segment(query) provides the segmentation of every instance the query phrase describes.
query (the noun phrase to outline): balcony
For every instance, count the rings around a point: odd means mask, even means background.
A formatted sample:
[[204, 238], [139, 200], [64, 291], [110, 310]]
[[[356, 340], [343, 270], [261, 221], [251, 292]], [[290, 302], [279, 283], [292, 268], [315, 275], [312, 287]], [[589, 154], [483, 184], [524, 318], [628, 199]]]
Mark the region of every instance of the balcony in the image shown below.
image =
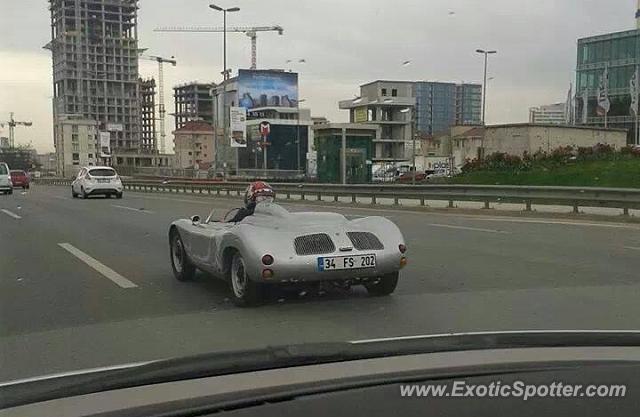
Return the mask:
[[339, 102], [339, 109], [349, 109], [370, 106], [381, 106], [404, 107], [412, 107], [416, 105], [416, 97], [397, 97], [379, 96], [375, 98], [364, 97], [360, 98], [356, 98], [348, 100], [343, 100]]

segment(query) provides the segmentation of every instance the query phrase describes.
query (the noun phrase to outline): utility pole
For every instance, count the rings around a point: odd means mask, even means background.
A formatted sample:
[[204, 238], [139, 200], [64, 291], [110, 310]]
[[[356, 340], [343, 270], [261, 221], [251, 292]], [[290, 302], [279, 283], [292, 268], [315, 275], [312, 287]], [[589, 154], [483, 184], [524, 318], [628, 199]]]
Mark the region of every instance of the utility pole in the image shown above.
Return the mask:
[[[484, 55], [484, 71], [483, 94], [483, 100], [482, 121], [482, 125], [486, 128], [486, 113], [487, 93], [487, 84], [488, 60], [488, 56], [492, 54], [496, 54], [498, 52], [495, 50], [489, 50], [477, 49], [476, 52]], [[484, 159], [484, 135], [483, 133], [481, 140], [481, 150], [480, 159]], [[485, 130], [486, 135], [486, 129]]]

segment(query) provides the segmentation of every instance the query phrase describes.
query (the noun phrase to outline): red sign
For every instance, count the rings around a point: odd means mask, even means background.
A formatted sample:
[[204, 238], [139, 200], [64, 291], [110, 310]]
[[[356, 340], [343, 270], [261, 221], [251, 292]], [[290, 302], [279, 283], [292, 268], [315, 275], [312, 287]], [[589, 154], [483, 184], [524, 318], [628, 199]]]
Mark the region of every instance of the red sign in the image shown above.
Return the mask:
[[263, 138], [267, 138], [269, 136], [270, 132], [270, 123], [265, 121], [265, 122], [260, 123], [259, 130], [260, 128], [260, 133]]

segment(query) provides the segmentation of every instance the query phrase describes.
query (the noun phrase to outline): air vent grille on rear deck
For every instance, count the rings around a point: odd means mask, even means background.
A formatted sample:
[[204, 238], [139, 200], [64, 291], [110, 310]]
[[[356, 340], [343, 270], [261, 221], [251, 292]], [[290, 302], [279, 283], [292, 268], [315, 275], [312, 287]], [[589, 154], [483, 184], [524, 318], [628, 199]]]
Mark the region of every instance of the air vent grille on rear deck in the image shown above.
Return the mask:
[[296, 237], [294, 242], [296, 253], [299, 255], [308, 255], [327, 254], [335, 252], [335, 246], [330, 237], [326, 234], [315, 234]]

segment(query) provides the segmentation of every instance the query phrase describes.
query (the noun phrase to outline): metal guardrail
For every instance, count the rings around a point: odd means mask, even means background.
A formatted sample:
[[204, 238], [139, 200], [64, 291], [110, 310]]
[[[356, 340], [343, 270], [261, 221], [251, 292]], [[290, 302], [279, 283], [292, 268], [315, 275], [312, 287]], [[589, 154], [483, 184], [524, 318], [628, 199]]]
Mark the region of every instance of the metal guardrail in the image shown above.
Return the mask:
[[[629, 209], [640, 209], [640, 189], [573, 187], [505, 186], [477, 185], [386, 185], [382, 184], [368, 185], [300, 184], [281, 183], [272, 184], [277, 191], [279, 198], [290, 200], [325, 201], [324, 198], [332, 197], [335, 202], [341, 201], [340, 198], [348, 197], [352, 203], [361, 203], [364, 198], [373, 205], [380, 204], [380, 200], [389, 199], [397, 206], [404, 200], [411, 200], [419, 202], [420, 206], [426, 206], [426, 201], [447, 201], [450, 208], [455, 208], [455, 202], [484, 202], [484, 208], [490, 208], [492, 203], [506, 203], [523, 204], [526, 211], [532, 211], [532, 205], [555, 205], [572, 207], [574, 213], [579, 213], [579, 207], [601, 207], [622, 209], [624, 215], [629, 215]], [[248, 183], [236, 182], [221, 182], [217, 183], [193, 181], [177, 181], [163, 182], [156, 180], [133, 180], [124, 180], [125, 189], [130, 191], [147, 192], [185, 193], [221, 196], [242, 196]], [[35, 183], [46, 185], [70, 185], [72, 180], [62, 179], [48, 179], [40, 178]]]

